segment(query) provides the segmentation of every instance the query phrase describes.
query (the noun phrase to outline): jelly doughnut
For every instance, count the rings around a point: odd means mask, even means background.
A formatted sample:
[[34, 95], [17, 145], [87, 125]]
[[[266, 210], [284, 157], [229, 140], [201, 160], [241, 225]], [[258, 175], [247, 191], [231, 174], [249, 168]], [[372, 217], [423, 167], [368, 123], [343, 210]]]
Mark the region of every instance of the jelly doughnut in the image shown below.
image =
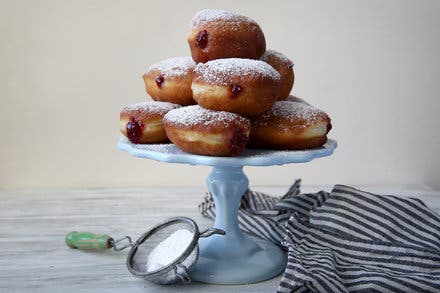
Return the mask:
[[294, 82], [294, 72], [293, 68], [294, 64], [290, 59], [283, 54], [277, 51], [273, 50], [267, 50], [260, 59], [261, 60], [267, 63], [280, 73], [280, 78], [281, 82], [279, 95], [277, 100], [283, 100], [288, 97], [292, 89]]
[[123, 135], [127, 137], [132, 143], [140, 144], [157, 143], [163, 143], [169, 141], [164, 130], [162, 121], [165, 114], [169, 111], [180, 107], [179, 105], [166, 102], [152, 101], [147, 101], [149, 102], [137, 103], [124, 107], [120, 114], [120, 129]]
[[195, 64], [191, 57], [173, 57], [162, 61], [152, 65], [148, 68], [147, 72], [144, 73], [143, 78], [147, 92], [156, 101], [162, 101], [169, 102], [181, 105], [190, 105], [195, 103], [192, 97], [191, 86]]
[[329, 118], [326, 113], [314, 107], [302, 103], [286, 101], [277, 101], [270, 110], [259, 116], [253, 117], [251, 121], [251, 129], [249, 143], [252, 147], [293, 150], [313, 148], [323, 145], [327, 140], [327, 134], [332, 127]]
[[170, 111], [165, 116], [163, 121], [165, 130], [168, 137], [175, 145], [184, 151], [195, 154], [214, 156], [238, 156], [244, 150], [248, 140], [250, 129], [250, 120], [234, 113], [222, 111], [215, 111], [203, 108], [197, 105], [184, 107]]
[[259, 59], [265, 51], [266, 47], [265, 37], [259, 25], [253, 20], [245, 16], [240, 15], [230, 11], [213, 9], [206, 9], [198, 12], [190, 22], [187, 37], [193, 60], [198, 63], [215, 59], [236, 57], [240, 58]]
[[193, 93], [193, 97], [199, 105], [208, 109], [226, 111], [240, 114], [246, 116], [250, 116], [260, 114], [268, 110], [277, 99], [280, 85], [280, 75], [275, 69], [263, 61], [257, 60], [234, 58], [227, 58], [209, 61], [205, 63], [199, 63], [194, 70], [194, 76], [191, 88]]

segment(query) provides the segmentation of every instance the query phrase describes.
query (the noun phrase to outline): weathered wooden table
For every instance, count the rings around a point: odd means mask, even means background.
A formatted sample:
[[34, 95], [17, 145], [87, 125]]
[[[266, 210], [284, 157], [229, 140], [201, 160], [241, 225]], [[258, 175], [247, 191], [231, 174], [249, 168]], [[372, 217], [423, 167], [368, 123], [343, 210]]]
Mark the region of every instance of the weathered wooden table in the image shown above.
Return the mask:
[[[127, 235], [137, 238], [147, 229], [164, 219], [176, 216], [186, 216], [194, 219], [202, 229], [212, 226], [212, 221], [199, 215], [198, 206], [207, 190], [202, 186], [198, 188], [155, 188], [133, 189], [58, 190], [0, 191], [0, 292], [229, 292], [275, 292], [281, 276], [260, 283], [237, 286], [224, 286], [196, 283], [189, 285], [158, 286], [132, 276], [128, 271], [125, 264], [128, 251], [116, 252], [112, 250], [101, 252], [86, 252], [68, 248], [63, 241], [67, 231], [76, 230], [104, 233], [116, 238]], [[435, 210], [440, 211], [440, 192], [432, 191], [424, 187], [360, 187], [366, 190], [386, 194], [397, 194], [418, 197]], [[255, 190], [281, 195], [286, 191], [287, 187], [256, 187]], [[329, 190], [329, 187], [304, 187], [305, 191]]]

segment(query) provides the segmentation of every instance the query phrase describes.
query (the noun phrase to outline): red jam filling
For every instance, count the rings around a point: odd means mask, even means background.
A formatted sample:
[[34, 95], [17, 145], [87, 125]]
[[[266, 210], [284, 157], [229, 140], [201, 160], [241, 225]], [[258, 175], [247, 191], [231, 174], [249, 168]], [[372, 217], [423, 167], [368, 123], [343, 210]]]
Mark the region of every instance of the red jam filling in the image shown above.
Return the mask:
[[238, 129], [234, 131], [232, 136], [230, 140], [230, 155], [233, 156], [239, 156], [241, 153], [245, 148], [248, 141], [248, 136], [240, 129]]
[[140, 142], [140, 140], [144, 126], [141, 122], [132, 117], [128, 123], [127, 122], [126, 128], [127, 132], [127, 136], [130, 141], [131, 142], [136, 144]]
[[160, 88], [162, 87], [162, 82], [163, 84], [164, 80], [163, 76], [158, 76], [155, 80], [157, 86]]
[[195, 44], [197, 48], [198, 47], [202, 49], [206, 48], [208, 43], [208, 33], [206, 30], [202, 30], [197, 34], [195, 38], [196, 42]]
[[236, 84], [232, 84], [230, 87], [231, 93], [231, 98], [237, 98], [243, 90], [243, 86], [242, 88], [241, 86]]

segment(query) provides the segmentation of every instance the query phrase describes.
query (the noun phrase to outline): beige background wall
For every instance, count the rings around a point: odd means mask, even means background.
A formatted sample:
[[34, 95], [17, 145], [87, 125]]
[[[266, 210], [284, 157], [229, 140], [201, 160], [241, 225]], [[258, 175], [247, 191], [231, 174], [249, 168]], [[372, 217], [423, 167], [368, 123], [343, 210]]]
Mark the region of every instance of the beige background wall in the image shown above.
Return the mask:
[[334, 156], [304, 164], [265, 168], [259, 167], [245, 168], [252, 184], [289, 184], [296, 176], [311, 184], [427, 184], [440, 188], [439, 130], [440, 50], [440, 1], [169, 1], [1, 1], [0, 16], [0, 131], [0, 188], [69, 187], [104, 187], [166, 185], [202, 185], [210, 168], [168, 164], [134, 158], [116, 149], [119, 110], [126, 104], [142, 101], [146, 98], [140, 74], [151, 64], [167, 57], [189, 54], [185, 38], [186, 24], [199, 9], [210, 7], [231, 9], [256, 19], [265, 31], [268, 47], [282, 51], [294, 60], [297, 78], [293, 92], [330, 113], [334, 126], [330, 136], [338, 140], [339, 146]]

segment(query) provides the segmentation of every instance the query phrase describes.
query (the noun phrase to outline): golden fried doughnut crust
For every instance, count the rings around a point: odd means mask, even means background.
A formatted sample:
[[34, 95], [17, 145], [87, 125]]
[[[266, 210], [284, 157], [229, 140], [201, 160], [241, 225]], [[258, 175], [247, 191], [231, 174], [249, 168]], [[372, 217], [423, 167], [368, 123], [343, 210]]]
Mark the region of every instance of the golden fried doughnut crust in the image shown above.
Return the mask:
[[124, 136], [126, 136], [132, 143], [141, 144], [158, 143], [169, 142], [164, 129], [162, 121], [164, 116], [168, 111], [180, 107], [179, 105], [166, 102], [150, 101], [149, 102], [137, 103], [124, 107], [120, 114], [120, 130]]
[[194, 70], [194, 76], [191, 88], [193, 92], [193, 96], [197, 103], [203, 107], [208, 109], [232, 112], [246, 116], [258, 115], [268, 110], [277, 99], [280, 85], [280, 76], [278, 72], [265, 62], [257, 60], [234, 58], [224, 58], [210, 61], [206, 63], [199, 63]]
[[196, 104], [192, 97], [191, 85], [193, 77], [193, 71], [196, 65], [191, 57], [173, 57], [154, 64], [144, 73], [143, 78], [147, 92], [155, 100], [169, 102], [181, 105], [187, 105]]
[[213, 156], [238, 156], [245, 148], [248, 140], [250, 129], [250, 120], [233, 113], [222, 111], [215, 111], [203, 108], [197, 105], [194, 105], [170, 111], [164, 116], [164, 126], [166, 133], [169, 138], [176, 146], [185, 151], [190, 153]]
[[284, 100], [287, 101], [296, 102], [305, 104], [311, 106], [311, 104], [306, 101], [302, 98], [292, 95], [290, 95]]
[[251, 130], [249, 144], [253, 147], [290, 150], [314, 148], [323, 145], [327, 140], [327, 134], [331, 128], [331, 121], [326, 113], [314, 107], [302, 103], [287, 101], [277, 101], [270, 110], [259, 116], [252, 117], [251, 122]]
[[234, 57], [239, 58], [260, 59], [266, 48], [266, 44], [264, 35], [259, 25], [253, 20], [247, 17], [226, 10], [206, 9], [198, 12], [190, 22], [187, 38], [191, 52], [192, 57], [196, 63], [217, 59]]
[[293, 68], [294, 64], [290, 59], [283, 54], [277, 51], [273, 50], [267, 50], [260, 59], [261, 60], [267, 63], [280, 73], [281, 81], [280, 89], [279, 93], [278, 100], [282, 100], [286, 99], [289, 95], [293, 87], [294, 81], [294, 72]]

